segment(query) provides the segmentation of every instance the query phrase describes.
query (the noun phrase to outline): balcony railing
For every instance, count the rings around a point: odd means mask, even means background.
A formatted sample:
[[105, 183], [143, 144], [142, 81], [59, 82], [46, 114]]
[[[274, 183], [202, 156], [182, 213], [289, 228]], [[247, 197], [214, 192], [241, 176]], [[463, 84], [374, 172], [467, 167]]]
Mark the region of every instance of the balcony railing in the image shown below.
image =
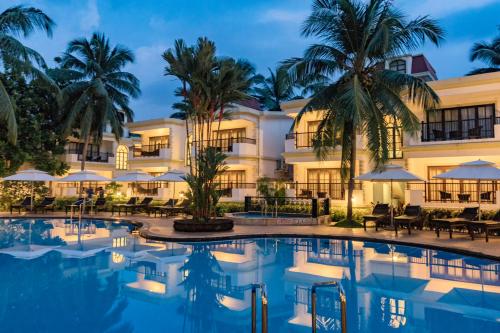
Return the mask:
[[[424, 194], [425, 202], [461, 203], [471, 203], [478, 202], [478, 182], [456, 182], [448, 183], [438, 182], [412, 183], [407, 183], [407, 189], [412, 190], [422, 190]], [[481, 182], [480, 187], [479, 194], [482, 203], [496, 203], [497, 182], [493, 181], [486, 182]]]
[[[113, 155], [115, 154], [106, 152], [107, 153], [91, 153], [86, 155], [85, 161], [89, 162], [104, 163], [108, 163], [110, 158], [115, 156]], [[67, 152], [67, 154], [72, 154], [77, 155], [77, 160], [82, 162], [83, 158], [83, 154], [79, 150], [73, 149], [69, 149], [65, 152]]]
[[[345, 199], [345, 195], [347, 192], [348, 184], [326, 182], [322, 183], [303, 183], [293, 182], [285, 184], [288, 189], [295, 190], [295, 197], [304, 197], [313, 198], [311, 197], [325, 198], [327, 197], [334, 200], [341, 200]], [[355, 183], [354, 190], [361, 190], [362, 188], [361, 183]]]
[[[218, 148], [221, 152], [233, 152], [233, 145], [237, 143], [243, 143], [255, 145], [256, 143], [256, 139], [249, 138], [243, 137], [236, 137], [234, 138], [227, 138], [216, 140], [206, 140], [202, 141], [204, 146], [208, 147], [209, 146]], [[192, 145], [195, 145], [201, 141], [193, 141]]]
[[155, 157], [160, 156], [160, 150], [162, 149], [169, 148], [169, 144], [157, 144], [153, 145], [149, 145], [135, 146], [131, 148], [133, 153], [133, 157]]
[[492, 138], [494, 137], [494, 125], [500, 123], [500, 118], [492, 116], [487, 118], [480, 118], [461, 120], [434, 122], [421, 122], [421, 141], [424, 142], [440, 141], [461, 140]]
[[220, 192], [223, 197], [231, 197], [232, 195], [232, 190], [235, 189], [255, 189], [256, 187], [256, 183], [230, 182], [224, 181], [218, 183], [218, 188]]
[[[314, 141], [315, 138], [318, 133], [319, 132], [294, 132], [286, 134], [286, 140], [294, 140], [296, 149], [311, 148], [313, 147]], [[334, 144], [339, 144], [340, 142], [338, 141]]]

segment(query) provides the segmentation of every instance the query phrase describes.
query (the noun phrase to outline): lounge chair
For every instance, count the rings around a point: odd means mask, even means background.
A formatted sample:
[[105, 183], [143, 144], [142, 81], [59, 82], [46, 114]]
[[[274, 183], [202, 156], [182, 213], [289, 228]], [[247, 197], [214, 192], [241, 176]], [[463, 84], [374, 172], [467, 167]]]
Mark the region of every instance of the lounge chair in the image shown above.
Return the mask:
[[452, 194], [448, 192], [443, 191], [439, 191], [440, 199], [441, 201], [445, 201], [453, 199], [452, 198]]
[[363, 224], [365, 232], [366, 230], [366, 224], [368, 221], [375, 222], [376, 228], [377, 232], [378, 231], [378, 227], [383, 224], [386, 224], [389, 218], [390, 210], [390, 208], [388, 204], [376, 204], [372, 211], [372, 214], [363, 216]]
[[13, 210], [17, 210], [19, 214], [21, 213], [21, 209], [25, 209], [26, 211], [31, 210], [31, 197], [28, 196], [23, 199], [23, 200], [16, 204], [11, 204], [10, 207], [10, 212], [12, 215], [13, 211]]
[[397, 237], [398, 231], [398, 227], [407, 227], [409, 236], [411, 232], [412, 227], [415, 227], [422, 231], [423, 225], [423, 219], [422, 210], [421, 206], [407, 205], [405, 208], [403, 215], [398, 216], [394, 218], [395, 233]]
[[175, 216], [179, 214], [186, 213], [188, 212], [189, 208], [189, 202], [186, 200], [178, 204], [176, 199], [176, 203], [172, 206], [161, 207], [159, 210], [161, 218], [164, 213], [166, 217], [167, 216]]
[[146, 197], [138, 204], [132, 206], [134, 207], [127, 207], [126, 206], [125, 211], [127, 214], [127, 209], [130, 208], [131, 210], [131, 214], [133, 214], [135, 212], [142, 210], [147, 212], [148, 208], [154, 199], [151, 197]]
[[68, 212], [69, 211], [70, 211], [74, 208], [78, 208], [82, 206], [84, 202], [85, 199], [81, 197], [76, 200], [76, 201], [71, 204], [65, 206], [65, 213], [67, 216]]
[[123, 204], [116, 204], [112, 206], [112, 216], [113, 214], [114, 216], [115, 208], [118, 210], [118, 214], [121, 215], [121, 209], [125, 207], [135, 205], [137, 202], [138, 198], [136, 197], [131, 197], [128, 201], [127, 203]]
[[162, 215], [162, 210], [164, 210], [168, 208], [172, 208], [175, 207], [178, 201], [178, 199], [170, 199], [166, 201], [164, 205], [154, 206], [149, 206], [147, 210], [148, 215], [150, 215], [152, 211], [153, 212], [155, 217], [156, 217], [158, 212], [160, 213], [160, 218]]
[[92, 209], [94, 213], [98, 213], [100, 211], [104, 210], [106, 207], [106, 199], [102, 197], [98, 197], [95, 202], [94, 202], [90, 204], [86, 205], [86, 210], [89, 211]]
[[49, 210], [51, 210], [53, 213], [55, 210], [55, 197], [44, 197], [44, 199], [40, 203], [35, 205], [34, 207], [34, 211], [35, 213], [39, 210], [45, 213]]
[[498, 211], [492, 220], [471, 221], [467, 222], [467, 228], [472, 240], [474, 240], [474, 233], [476, 232], [479, 234], [484, 233], [486, 242], [490, 241], [489, 240], [489, 236], [490, 231], [500, 231], [500, 211]]
[[435, 229], [437, 237], [440, 237], [440, 233], [441, 229], [449, 231], [449, 236], [450, 240], [454, 229], [463, 229], [467, 227], [467, 223], [471, 221], [477, 220], [479, 211], [478, 207], [472, 207], [468, 208], [465, 208], [457, 217], [453, 218], [443, 218], [433, 219], [432, 223]]

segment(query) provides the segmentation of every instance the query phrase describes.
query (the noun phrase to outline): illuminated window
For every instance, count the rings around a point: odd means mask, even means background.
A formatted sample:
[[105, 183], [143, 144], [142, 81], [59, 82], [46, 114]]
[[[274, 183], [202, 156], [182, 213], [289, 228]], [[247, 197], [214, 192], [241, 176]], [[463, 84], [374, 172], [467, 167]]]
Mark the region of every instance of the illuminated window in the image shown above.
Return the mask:
[[116, 156], [116, 169], [119, 170], [127, 170], [128, 168], [128, 149], [125, 145], [121, 145], [117, 147]]
[[402, 60], [395, 60], [391, 62], [390, 61], [389, 68], [390, 70], [398, 72], [405, 74], [406, 72], [406, 61]]

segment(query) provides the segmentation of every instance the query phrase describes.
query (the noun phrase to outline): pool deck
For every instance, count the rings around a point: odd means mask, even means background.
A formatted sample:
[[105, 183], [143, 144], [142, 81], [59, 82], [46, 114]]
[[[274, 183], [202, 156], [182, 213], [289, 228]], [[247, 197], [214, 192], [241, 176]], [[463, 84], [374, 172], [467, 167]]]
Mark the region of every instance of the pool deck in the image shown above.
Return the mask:
[[[305, 237], [350, 239], [362, 241], [375, 241], [426, 247], [457, 252], [469, 255], [476, 255], [488, 257], [495, 260], [500, 260], [500, 237], [491, 236], [488, 243], [485, 242], [484, 236], [478, 237], [473, 241], [465, 234], [454, 233], [453, 239], [448, 239], [448, 233], [442, 231], [441, 238], [437, 238], [433, 231], [416, 231], [409, 235], [406, 230], [401, 230], [396, 238], [393, 231], [385, 230], [376, 232], [372, 227], [365, 232], [362, 228], [351, 229], [347, 228], [337, 228], [326, 225], [306, 226], [283, 226], [273, 225], [265, 226], [235, 225], [233, 231], [213, 233], [190, 233], [176, 232], [173, 228], [173, 218], [155, 218], [142, 215], [124, 216], [113, 216], [109, 213], [99, 213], [98, 215], [85, 217], [122, 220], [141, 224], [140, 236], [151, 239], [179, 242], [221, 240], [245, 238], [280, 237]], [[0, 218], [65, 218], [64, 213], [55, 213], [40, 215], [9, 214], [0, 212]]]

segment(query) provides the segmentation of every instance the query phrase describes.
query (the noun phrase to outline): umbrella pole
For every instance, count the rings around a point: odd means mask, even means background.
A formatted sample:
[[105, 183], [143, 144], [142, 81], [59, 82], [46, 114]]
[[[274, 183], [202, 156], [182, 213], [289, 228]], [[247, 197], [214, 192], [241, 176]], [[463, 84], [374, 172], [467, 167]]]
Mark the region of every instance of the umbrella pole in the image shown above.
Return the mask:
[[481, 189], [480, 191], [481, 182], [482, 181], [478, 180], [478, 187], [477, 191], [478, 199], [478, 220], [481, 221]]

